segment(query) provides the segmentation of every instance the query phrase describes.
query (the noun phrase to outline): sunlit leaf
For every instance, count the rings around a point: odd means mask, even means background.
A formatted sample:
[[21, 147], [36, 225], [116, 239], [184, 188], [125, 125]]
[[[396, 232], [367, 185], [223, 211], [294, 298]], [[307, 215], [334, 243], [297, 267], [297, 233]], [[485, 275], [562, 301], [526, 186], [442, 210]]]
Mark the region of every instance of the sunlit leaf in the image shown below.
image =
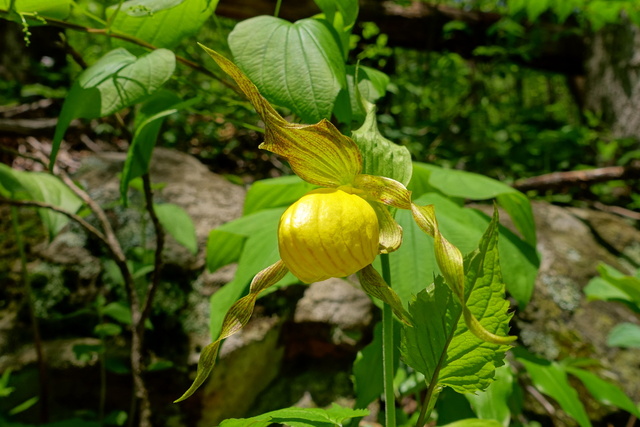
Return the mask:
[[640, 325], [626, 322], [617, 325], [610, 331], [607, 337], [607, 345], [611, 347], [632, 348], [640, 349]]
[[274, 424], [296, 427], [329, 427], [340, 426], [348, 420], [352, 418], [361, 417], [368, 415], [369, 411], [365, 409], [353, 409], [342, 407], [334, 403], [331, 408], [327, 409], [313, 408], [299, 408], [293, 407], [269, 412], [252, 418], [238, 419], [229, 419], [222, 422], [219, 427], [265, 427]]
[[271, 16], [259, 16], [238, 23], [229, 36], [229, 46], [239, 67], [256, 85], [262, 94], [274, 104], [289, 108], [301, 118], [304, 123], [315, 123], [324, 118], [330, 120], [336, 98], [341, 88], [346, 87], [344, 62], [341, 49], [338, 45], [330, 28], [325, 21], [313, 19], [304, 19], [293, 23]]
[[[72, 0], [16, 0], [14, 4], [14, 10], [20, 13], [37, 13], [37, 15], [45, 17], [63, 20], [69, 17], [71, 10]], [[0, 9], [8, 10], [12, 0], [0, 0]], [[30, 25], [38, 25], [42, 23], [35, 19], [30, 21]], [[20, 22], [19, 18], [15, 18], [15, 22]]]

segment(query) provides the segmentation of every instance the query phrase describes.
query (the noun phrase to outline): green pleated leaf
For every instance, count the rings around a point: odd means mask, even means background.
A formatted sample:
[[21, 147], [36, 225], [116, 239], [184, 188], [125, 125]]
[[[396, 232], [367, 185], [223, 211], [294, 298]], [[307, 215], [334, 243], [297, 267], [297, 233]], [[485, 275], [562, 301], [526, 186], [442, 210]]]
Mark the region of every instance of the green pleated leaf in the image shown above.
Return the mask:
[[406, 147], [395, 144], [383, 136], [379, 131], [377, 126], [376, 109], [373, 104], [366, 103], [366, 107], [367, 113], [365, 121], [360, 128], [352, 132], [352, 138], [358, 146], [362, 154], [363, 164], [362, 173], [372, 175], [382, 176], [393, 179], [405, 185], [407, 185], [411, 178], [412, 170], [411, 155]]
[[[464, 308], [439, 276], [434, 284], [419, 293], [409, 306], [409, 312], [413, 320], [414, 328], [404, 328], [401, 349], [405, 362], [418, 371], [424, 374], [428, 383], [437, 376], [438, 385], [451, 387], [459, 393], [472, 392], [486, 389], [492, 381], [496, 367], [502, 365], [505, 352], [509, 346], [491, 343], [478, 338], [477, 334], [470, 331], [464, 318]], [[465, 258], [465, 287], [467, 307], [485, 330], [494, 335], [502, 337], [507, 334], [510, 316], [507, 311], [509, 305], [504, 296], [504, 285], [501, 280], [497, 241], [497, 217], [495, 217], [480, 243], [478, 250]]]
[[269, 412], [252, 418], [224, 420], [219, 427], [266, 427], [273, 424], [278, 424], [295, 427], [330, 427], [341, 426], [349, 419], [368, 415], [369, 411], [365, 409], [353, 409], [342, 407], [334, 403], [331, 408], [327, 409], [313, 408], [299, 408], [293, 407]]
[[175, 68], [175, 55], [170, 51], [162, 48], [137, 58], [122, 47], [109, 52], [94, 64], [83, 72], [74, 83], [65, 100], [56, 128], [52, 144], [51, 163], [54, 163], [62, 139], [71, 121], [76, 118], [84, 118], [88, 119], [106, 116], [114, 113], [126, 107], [140, 102], [160, 88], [171, 76]]
[[620, 388], [609, 382], [603, 380], [593, 373], [574, 367], [567, 367], [566, 371], [580, 380], [595, 399], [603, 405], [613, 406], [624, 410], [637, 417], [640, 417], [640, 410], [633, 402]]
[[198, 250], [196, 231], [193, 221], [187, 212], [179, 206], [174, 204], [165, 203], [154, 205], [155, 212], [164, 230], [176, 240], [180, 244], [189, 250], [192, 254], [196, 254]]
[[494, 380], [485, 391], [474, 394], [470, 393], [464, 395], [470, 403], [476, 415], [483, 420], [494, 420], [504, 427], [508, 427], [511, 419], [511, 410], [509, 406], [509, 401], [513, 392], [513, 388], [514, 376], [509, 365], [505, 364], [495, 370], [495, 375]]
[[526, 196], [513, 188], [498, 181], [482, 175], [464, 171], [448, 169], [444, 169], [434, 165], [424, 163], [414, 162], [412, 181], [409, 185], [409, 189], [413, 191], [415, 198], [427, 192], [438, 191], [450, 197], [474, 200], [486, 200], [496, 198], [499, 204], [509, 214], [518, 230], [522, 233], [524, 240], [534, 248], [536, 244], [535, 225], [530, 204]]
[[590, 427], [591, 423], [584, 407], [580, 400], [577, 392], [568, 381], [566, 372], [559, 364], [534, 357], [521, 348], [517, 348], [514, 352], [517, 356], [517, 360], [524, 366], [529, 375], [534, 386], [542, 393], [556, 400], [560, 407], [582, 427]]
[[[18, 171], [0, 163], [0, 185], [4, 196], [14, 199], [23, 200], [32, 200], [49, 204], [62, 208], [71, 213], [76, 213], [83, 203], [65, 184], [56, 177], [47, 173]], [[37, 209], [51, 239], [69, 222], [68, 217], [47, 209]]]
[[301, 197], [317, 187], [302, 180], [297, 175], [288, 176], [256, 181], [249, 189], [245, 198], [243, 215], [248, 215], [261, 210], [291, 205]]
[[300, 117], [304, 123], [315, 123], [324, 118], [330, 119], [338, 93], [346, 84], [344, 63], [341, 49], [327, 21], [312, 19], [304, 19], [293, 23], [271, 16], [258, 16], [238, 23], [229, 36], [229, 46], [240, 69], [253, 81], [260, 91], [270, 102], [288, 108]]
[[640, 325], [625, 322], [617, 325], [610, 331], [607, 337], [607, 345], [611, 347], [632, 348], [640, 349]]
[[[172, 49], [182, 40], [194, 36], [211, 15], [217, 6], [218, 0], [131, 0], [123, 3], [117, 15], [113, 20], [111, 28], [116, 31], [126, 34], [145, 41], [156, 47]], [[138, 53], [144, 51], [141, 47], [125, 41], [116, 39], [114, 42], [115, 46], [124, 46], [134, 52]], [[117, 3], [106, 10], [107, 18], [111, 17], [118, 7]]]

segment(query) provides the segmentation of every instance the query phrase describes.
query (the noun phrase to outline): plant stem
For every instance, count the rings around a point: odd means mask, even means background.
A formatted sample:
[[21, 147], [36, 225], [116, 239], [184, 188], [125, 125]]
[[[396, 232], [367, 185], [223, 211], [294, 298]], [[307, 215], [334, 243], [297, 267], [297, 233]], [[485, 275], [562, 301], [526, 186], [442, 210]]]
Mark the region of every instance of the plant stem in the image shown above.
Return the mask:
[[278, 17], [281, 6], [282, 0], [277, 0], [276, 8], [275, 9], [274, 13], [274, 17]]
[[39, 417], [40, 423], [47, 423], [49, 418], [48, 409], [48, 375], [46, 367], [46, 362], [42, 346], [42, 341], [39, 328], [39, 324], [36, 316], [33, 298], [33, 294], [27, 269], [27, 259], [21, 232], [18, 221], [18, 209], [12, 205], [11, 210], [12, 225], [15, 233], [20, 258], [21, 274], [21, 279], [25, 294], [28, 303], [30, 320], [32, 325], [35, 350], [36, 350], [37, 363], [39, 374]]
[[[390, 305], [385, 303], [383, 306], [382, 318], [383, 326], [382, 337], [383, 335], [383, 367], [384, 389], [385, 413], [385, 427], [396, 427], [395, 398], [393, 381], [395, 376], [394, 364], [394, 360], [393, 313]], [[391, 277], [388, 254], [381, 254], [383, 280], [391, 287]]]

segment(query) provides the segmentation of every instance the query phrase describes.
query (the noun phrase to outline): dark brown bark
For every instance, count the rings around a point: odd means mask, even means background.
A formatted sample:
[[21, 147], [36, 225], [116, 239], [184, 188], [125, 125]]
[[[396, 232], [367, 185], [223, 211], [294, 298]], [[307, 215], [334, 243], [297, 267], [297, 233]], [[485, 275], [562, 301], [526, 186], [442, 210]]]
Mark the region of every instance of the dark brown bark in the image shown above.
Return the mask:
[[[454, 7], [430, 4], [415, 0], [405, 7], [389, 1], [373, 0], [360, 0], [359, 22], [374, 21], [382, 32], [388, 35], [388, 45], [425, 50], [455, 52], [466, 58], [473, 58], [479, 60], [487, 59], [474, 55], [474, 51], [478, 46], [494, 44], [495, 40], [487, 30], [502, 18], [500, 14], [476, 11], [466, 11]], [[584, 73], [586, 46], [582, 37], [569, 32], [562, 26], [543, 23], [543, 27], [528, 27], [526, 38], [536, 37], [539, 41], [539, 52], [534, 52], [530, 60], [517, 56], [512, 56], [507, 59], [535, 68], [571, 75], [580, 75]], [[260, 15], [274, 15], [276, 0], [221, 0], [215, 12], [219, 15], [241, 20]], [[308, 17], [320, 12], [313, 0], [302, 0], [294, 2], [285, 2], [280, 11], [280, 17], [292, 21]], [[457, 31], [446, 38], [443, 31], [443, 26], [452, 21], [460, 21], [467, 24], [467, 31]]]

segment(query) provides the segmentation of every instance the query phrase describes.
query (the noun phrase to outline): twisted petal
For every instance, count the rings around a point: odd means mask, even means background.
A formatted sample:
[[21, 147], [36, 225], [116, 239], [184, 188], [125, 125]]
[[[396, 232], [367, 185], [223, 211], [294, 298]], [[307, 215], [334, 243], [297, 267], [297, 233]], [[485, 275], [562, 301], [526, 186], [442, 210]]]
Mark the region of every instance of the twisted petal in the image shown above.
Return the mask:
[[411, 192], [401, 183], [393, 179], [374, 175], [361, 174], [357, 176], [353, 182], [353, 186], [363, 192], [362, 196], [374, 201], [380, 202], [384, 204], [398, 208], [410, 210], [412, 205], [411, 200]]
[[174, 403], [182, 401], [191, 396], [204, 382], [214, 367], [218, 352], [222, 341], [235, 333], [248, 323], [253, 311], [258, 296], [260, 292], [275, 284], [283, 278], [288, 270], [280, 259], [279, 261], [263, 270], [256, 275], [252, 281], [250, 288], [250, 293], [236, 302], [228, 311], [223, 321], [222, 330], [218, 339], [204, 348], [199, 359], [196, 377], [190, 388], [178, 399]]
[[315, 184], [326, 187], [336, 187], [343, 185], [350, 184], [360, 172], [362, 167], [362, 159], [360, 151], [354, 141], [340, 133], [331, 123], [324, 119], [318, 123], [313, 125], [292, 124], [283, 119], [260, 93], [257, 88], [241, 70], [232, 62], [212, 50], [200, 45], [216, 62], [225, 72], [235, 80], [241, 90], [247, 97], [265, 123], [265, 140], [259, 147], [282, 156], [287, 160], [296, 174], [306, 181]]
[[369, 265], [358, 272], [360, 283], [364, 291], [371, 296], [379, 299], [390, 306], [397, 317], [404, 323], [410, 326], [412, 326], [409, 313], [404, 309], [400, 300], [396, 293], [392, 290], [376, 270], [370, 265]]
[[386, 206], [384, 206], [378, 203], [371, 203], [374, 209], [378, 218], [379, 228], [379, 253], [387, 254], [396, 251], [400, 246], [402, 242], [403, 231], [401, 226], [396, 222]]
[[433, 205], [421, 206], [412, 204], [411, 208], [414, 219], [422, 230], [434, 238], [435, 254], [437, 263], [445, 280], [462, 306], [465, 322], [470, 331], [479, 338], [485, 341], [496, 344], [508, 344], [514, 341], [517, 337], [503, 337], [494, 334], [485, 329], [469, 310], [466, 305], [463, 257], [459, 249], [455, 246], [446, 240], [439, 230], [434, 207]]

